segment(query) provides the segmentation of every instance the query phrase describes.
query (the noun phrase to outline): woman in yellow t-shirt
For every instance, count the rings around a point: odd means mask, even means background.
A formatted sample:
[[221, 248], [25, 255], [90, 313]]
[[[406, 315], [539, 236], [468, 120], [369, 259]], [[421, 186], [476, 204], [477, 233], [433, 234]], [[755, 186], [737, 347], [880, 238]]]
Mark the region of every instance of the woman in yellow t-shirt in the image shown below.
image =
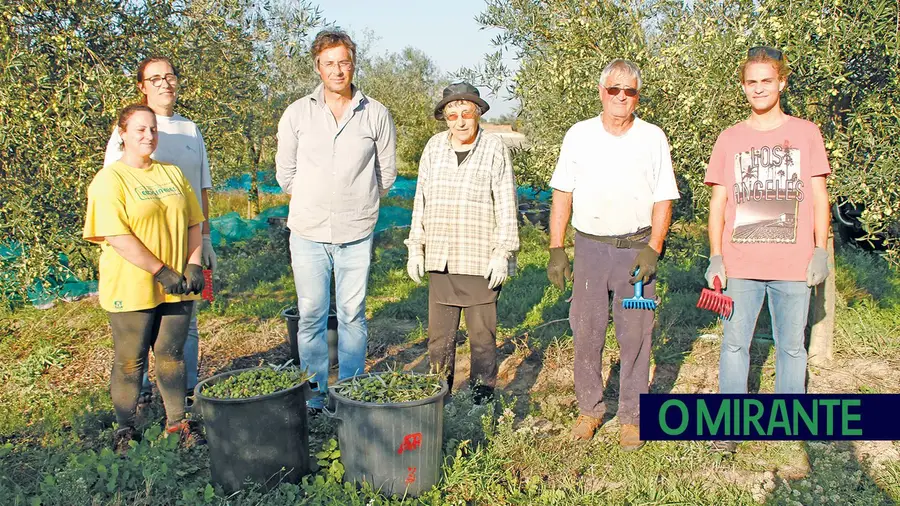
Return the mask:
[[201, 264], [201, 223], [204, 218], [193, 189], [178, 167], [158, 162], [150, 157], [158, 143], [156, 116], [147, 105], [134, 104], [126, 107], [120, 112], [117, 123], [123, 143], [123, 154], [120, 160], [97, 172], [88, 190], [88, 201], [83, 238], [101, 245], [99, 290], [101, 306], [108, 312], [112, 329], [115, 356], [111, 377], [111, 394], [119, 426], [112, 445], [119, 454], [127, 451], [129, 441], [139, 436], [133, 427], [144, 362], [151, 346], [156, 356], [158, 381], [166, 412], [168, 433], [181, 433], [182, 443], [199, 443], [199, 432], [184, 419], [184, 395], [185, 373], [183, 350], [194, 303], [204, 286]]

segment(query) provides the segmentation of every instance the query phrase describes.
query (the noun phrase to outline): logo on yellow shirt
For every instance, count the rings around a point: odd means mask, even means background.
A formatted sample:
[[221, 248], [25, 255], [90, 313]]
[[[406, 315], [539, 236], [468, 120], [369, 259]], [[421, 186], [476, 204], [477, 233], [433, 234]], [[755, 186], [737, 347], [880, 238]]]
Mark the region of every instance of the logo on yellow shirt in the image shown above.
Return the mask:
[[180, 195], [182, 194], [179, 188], [170, 184], [168, 185], [144, 186], [135, 187], [135, 190], [140, 200], [158, 200], [166, 197]]

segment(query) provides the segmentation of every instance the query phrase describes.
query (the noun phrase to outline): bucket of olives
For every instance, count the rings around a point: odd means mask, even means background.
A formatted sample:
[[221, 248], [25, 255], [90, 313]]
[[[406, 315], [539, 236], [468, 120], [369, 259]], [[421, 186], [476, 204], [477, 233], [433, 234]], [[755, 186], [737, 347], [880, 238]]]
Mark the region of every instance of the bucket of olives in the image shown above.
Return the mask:
[[276, 486], [281, 482], [298, 482], [302, 476], [309, 473], [309, 450], [306, 400], [311, 396], [310, 375], [304, 370], [291, 366], [290, 362], [281, 366], [264, 366], [226, 372], [207, 379], [196, 386], [195, 395], [206, 433], [210, 455], [210, 472], [212, 481], [231, 493], [243, 487], [245, 480], [256, 482], [267, 488]]
[[442, 463], [444, 402], [449, 389], [447, 383], [438, 375], [390, 370], [385, 372], [369, 373], [342, 380], [329, 387], [329, 395], [335, 410], [325, 410], [326, 415], [338, 420], [337, 429], [345, 482], [366, 482], [386, 495], [415, 497], [429, 490], [440, 481]]

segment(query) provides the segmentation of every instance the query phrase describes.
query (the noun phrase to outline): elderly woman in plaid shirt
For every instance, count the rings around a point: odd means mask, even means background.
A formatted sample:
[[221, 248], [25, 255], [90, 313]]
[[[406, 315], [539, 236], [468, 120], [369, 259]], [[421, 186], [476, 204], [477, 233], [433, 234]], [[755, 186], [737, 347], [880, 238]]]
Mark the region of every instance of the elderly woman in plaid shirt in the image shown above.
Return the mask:
[[409, 249], [408, 274], [418, 284], [427, 271], [429, 275], [429, 298], [428, 347], [432, 369], [445, 374], [452, 389], [455, 363], [456, 334], [463, 309], [471, 346], [471, 375], [475, 400], [480, 403], [492, 396], [497, 374], [496, 342], [497, 300], [502, 284], [515, 268], [515, 255], [519, 248], [516, 193], [513, 170], [509, 151], [500, 137], [486, 133], [479, 127], [480, 116], [490, 108], [476, 88], [468, 83], [455, 83], [446, 88], [434, 111], [435, 119], [447, 121], [448, 131], [437, 134], [429, 140], [421, 157], [410, 234], [405, 242]]

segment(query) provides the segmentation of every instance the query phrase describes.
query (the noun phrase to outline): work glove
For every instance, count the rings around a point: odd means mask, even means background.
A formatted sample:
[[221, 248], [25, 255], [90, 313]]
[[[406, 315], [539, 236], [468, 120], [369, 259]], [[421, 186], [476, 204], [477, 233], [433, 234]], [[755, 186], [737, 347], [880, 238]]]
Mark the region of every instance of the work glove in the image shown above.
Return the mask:
[[826, 249], [820, 247], [816, 247], [807, 269], [807, 285], [811, 287], [819, 285], [827, 278], [829, 271], [828, 262], [828, 255]]
[[725, 288], [727, 281], [722, 255], [715, 255], [710, 257], [708, 267], [705, 274], [705, 278], [710, 289], [714, 289], [714, 278], [718, 277], [721, 283], [722, 288]]
[[558, 247], [554, 248], [550, 248], [550, 258], [547, 269], [548, 280], [561, 290], [565, 290], [565, 280], [573, 280], [572, 269], [567, 255], [563, 247]]
[[184, 277], [169, 268], [164, 264], [163, 267], [154, 275], [154, 279], [163, 286], [164, 289], [167, 294], [180, 295], [185, 294], [186, 285]]
[[210, 235], [202, 235], [202, 244], [201, 261], [202, 265], [206, 265], [210, 270], [216, 270], [217, 262], [217, 256], [213, 248], [211, 237]]
[[639, 252], [631, 268], [631, 273], [634, 274], [637, 270], [637, 274], [630, 279], [630, 283], [633, 284], [640, 280], [643, 284], [647, 284], [656, 273], [659, 255], [660, 254], [648, 245]]
[[199, 294], [204, 290], [205, 281], [201, 266], [196, 264], [189, 264], [186, 267], [184, 272], [185, 284], [185, 294], [190, 294], [192, 293]]
[[425, 272], [425, 260], [423, 255], [417, 255], [410, 255], [407, 265], [407, 272], [411, 279], [417, 284], [421, 283], [421, 279]]
[[490, 260], [487, 271], [484, 278], [488, 280], [489, 289], [493, 290], [502, 284], [508, 276], [509, 261], [505, 258], [501, 257], [495, 257]]

